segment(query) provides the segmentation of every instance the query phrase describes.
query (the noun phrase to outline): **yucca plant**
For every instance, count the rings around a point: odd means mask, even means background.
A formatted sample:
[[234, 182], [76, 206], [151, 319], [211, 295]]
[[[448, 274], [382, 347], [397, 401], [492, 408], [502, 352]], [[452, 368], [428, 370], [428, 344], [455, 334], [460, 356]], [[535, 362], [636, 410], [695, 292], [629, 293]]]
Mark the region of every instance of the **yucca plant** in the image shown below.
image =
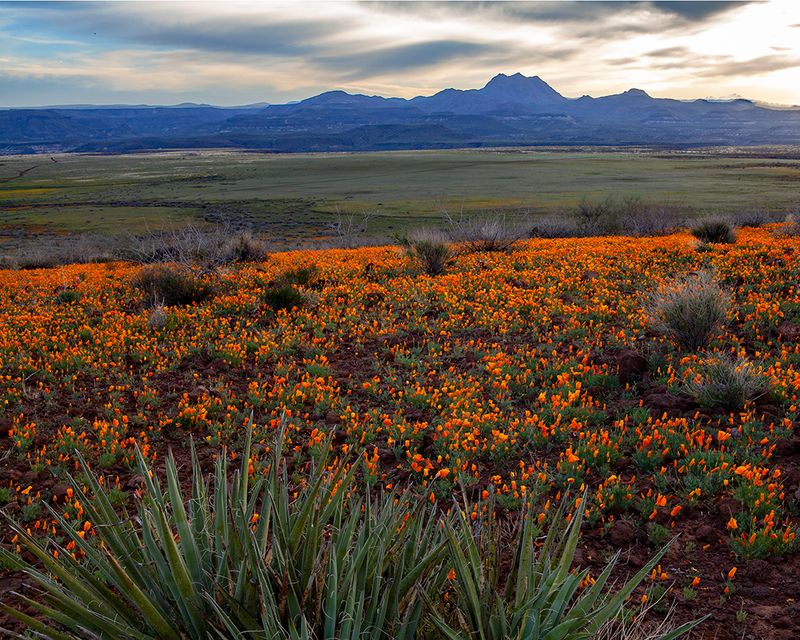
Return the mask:
[[[211, 482], [207, 483], [193, 451], [191, 498], [184, 498], [173, 456], [166, 463], [166, 485], [164, 489], [141, 454], [137, 461], [145, 484], [135, 519], [114, 511], [106, 491], [81, 459], [89, 495], [82, 502], [94, 536], [88, 536], [51, 508], [51, 514], [85, 557], [78, 561], [64, 546], [32, 538], [23, 526], [11, 522], [21, 544], [39, 560], [36, 566], [10, 552], [3, 551], [4, 560], [30, 576], [42, 592], [35, 598], [18, 596], [39, 614], [36, 619], [3, 603], [0, 608], [42, 636], [55, 640], [107, 638], [117, 640], [236, 638], [260, 639], [413, 638], [423, 607], [420, 591], [435, 587], [444, 546], [440, 528], [432, 526], [433, 510], [424, 501], [392, 496], [351, 498], [356, 467], [339, 466], [326, 472], [324, 458], [294, 499], [276, 447], [268, 475], [252, 480], [248, 472], [251, 436], [248, 432], [241, 469], [230, 475], [226, 455], [219, 455]], [[71, 479], [74, 490], [80, 495], [83, 484]]]
[[[666, 552], [666, 547], [619, 589], [612, 589], [608, 583], [619, 554], [612, 559], [590, 587], [580, 588], [589, 570], [571, 571], [582, 520], [582, 509], [577, 508], [570, 522], [566, 523], [564, 504], [559, 509], [541, 546], [537, 548], [538, 527], [535, 515], [529, 504], [521, 511], [515, 534], [516, 544], [511, 567], [503, 566], [498, 533], [491, 505], [473, 522], [462, 514], [455, 524], [445, 523], [449, 553], [455, 575], [456, 593], [455, 613], [448, 615], [434, 606], [433, 623], [448, 640], [587, 640], [594, 637], [621, 613], [628, 598]], [[657, 640], [672, 640], [688, 632], [698, 622], [691, 622], [659, 636]]]

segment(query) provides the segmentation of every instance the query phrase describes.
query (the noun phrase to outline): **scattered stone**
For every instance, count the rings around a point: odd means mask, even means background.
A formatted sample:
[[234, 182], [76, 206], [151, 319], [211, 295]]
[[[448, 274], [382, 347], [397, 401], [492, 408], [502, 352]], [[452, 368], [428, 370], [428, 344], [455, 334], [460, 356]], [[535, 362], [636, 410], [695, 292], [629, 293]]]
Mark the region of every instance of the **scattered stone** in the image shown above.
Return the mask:
[[783, 339], [789, 341], [800, 341], [800, 323], [790, 322], [787, 321], [780, 324], [777, 329], [778, 335]]
[[634, 543], [636, 539], [636, 529], [631, 523], [624, 520], [616, 520], [609, 533], [609, 540], [612, 545], [619, 548], [622, 547], [626, 547]]
[[648, 371], [649, 365], [647, 359], [636, 351], [627, 349], [622, 351], [617, 355], [618, 377], [623, 384], [632, 382], [639, 379]]
[[695, 402], [690, 398], [686, 396], [679, 396], [673, 395], [667, 392], [662, 393], [658, 392], [648, 394], [644, 398], [644, 404], [649, 407], [657, 414], [661, 414], [666, 413], [672, 415], [679, 415], [692, 410], [696, 408]]
[[718, 541], [718, 535], [716, 531], [711, 525], [703, 524], [698, 527], [695, 533], [697, 539], [704, 543], [713, 544]]
[[600, 277], [600, 275], [597, 271], [589, 270], [584, 272], [581, 276], [581, 281], [589, 282]]
[[60, 501], [67, 496], [68, 491], [68, 487], [63, 484], [56, 484], [52, 489], [52, 493], [53, 497]]

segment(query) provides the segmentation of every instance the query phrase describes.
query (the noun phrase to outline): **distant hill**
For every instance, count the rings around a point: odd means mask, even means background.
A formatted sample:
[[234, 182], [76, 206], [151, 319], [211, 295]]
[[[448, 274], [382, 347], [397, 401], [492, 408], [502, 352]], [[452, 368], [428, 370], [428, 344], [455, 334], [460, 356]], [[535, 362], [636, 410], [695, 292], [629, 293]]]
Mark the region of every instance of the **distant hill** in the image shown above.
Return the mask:
[[0, 154], [52, 152], [128, 152], [144, 150], [230, 147], [278, 152], [339, 151], [538, 145], [736, 145], [800, 143], [800, 108], [773, 108], [744, 99], [688, 101], [654, 98], [639, 88], [604, 97], [565, 98], [538, 76], [528, 77], [519, 74], [494, 76], [482, 89], [446, 89], [435, 94], [408, 99], [348, 94], [343, 91], [331, 91], [294, 103], [266, 106], [262, 104], [228, 108], [190, 104], [171, 106], [80, 106], [0, 110]]

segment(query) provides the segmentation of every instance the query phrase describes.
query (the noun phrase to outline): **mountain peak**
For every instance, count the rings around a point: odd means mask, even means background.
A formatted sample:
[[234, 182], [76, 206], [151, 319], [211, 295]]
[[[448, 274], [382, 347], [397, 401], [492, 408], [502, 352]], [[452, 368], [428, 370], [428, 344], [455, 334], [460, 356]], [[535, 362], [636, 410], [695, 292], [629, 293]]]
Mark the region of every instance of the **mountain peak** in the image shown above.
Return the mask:
[[518, 72], [512, 75], [501, 73], [495, 76], [485, 85], [481, 91], [494, 97], [516, 102], [523, 101], [560, 102], [566, 99], [538, 76], [527, 77]]

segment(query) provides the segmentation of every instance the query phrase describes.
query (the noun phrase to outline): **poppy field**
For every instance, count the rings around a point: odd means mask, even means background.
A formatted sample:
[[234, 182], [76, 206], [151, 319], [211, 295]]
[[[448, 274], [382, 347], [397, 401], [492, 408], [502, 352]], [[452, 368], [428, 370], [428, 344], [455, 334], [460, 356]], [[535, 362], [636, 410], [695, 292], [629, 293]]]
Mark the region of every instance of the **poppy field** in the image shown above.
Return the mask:
[[[687, 232], [652, 238], [614, 237], [524, 241], [505, 252], [455, 252], [443, 274], [429, 277], [398, 246], [275, 253], [259, 262], [228, 266], [203, 278], [208, 294], [193, 304], [153, 307], [135, 284], [144, 267], [126, 263], [74, 265], [42, 270], [0, 272], [0, 506], [35, 533], [59, 535], [59, 525], [41, 505], [44, 500], [91, 536], [82, 500], [63, 478], [80, 470], [75, 451], [80, 452], [120, 505], [130, 501], [146, 482], [136, 471], [136, 448], [159, 469], [172, 449], [179, 466], [189, 460], [190, 442], [197, 444], [199, 463], [210, 471], [222, 444], [235, 451], [250, 426], [255, 440], [248, 465], [255, 476], [268, 466], [278, 432], [285, 428], [282, 450], [293, 480], [315, 460], [360, 461], [359, 483], [386, 489], [410, 487], [444, 509], [463, 494], [475, 505], [491, 494], [500, 515], [517, 512], [527, 500], [535, 504], [541, 523], [554, 516], [565, 495], [585, 495], [580, 564], [599, 568], [619, 549], [623, 566], [638, 571], [661, 546], [678, 536], [650, 578], [650, 590], [675, 601], [680, 621], [711, 615], [695, 632], [697, 638], [794, 638], [800, 631], [800, 580], [797, 539], [800, 507], [800, 244], [768, 227], [740, 229], [735, 243], [701, 245]], [[732, 301], [726, 320], [707, 346], [689, 350], [653, 326], [649, 304], [654, 292], [699, 272], [710, 273]], [[711, 364], [733, 358], [759, 382], [738, 406], [708, 391]], [[23, 577], [6, 570], [2, 591], [19, 590]], [[3, 528], [2, 545], [12, 550], [17, 541]]]

